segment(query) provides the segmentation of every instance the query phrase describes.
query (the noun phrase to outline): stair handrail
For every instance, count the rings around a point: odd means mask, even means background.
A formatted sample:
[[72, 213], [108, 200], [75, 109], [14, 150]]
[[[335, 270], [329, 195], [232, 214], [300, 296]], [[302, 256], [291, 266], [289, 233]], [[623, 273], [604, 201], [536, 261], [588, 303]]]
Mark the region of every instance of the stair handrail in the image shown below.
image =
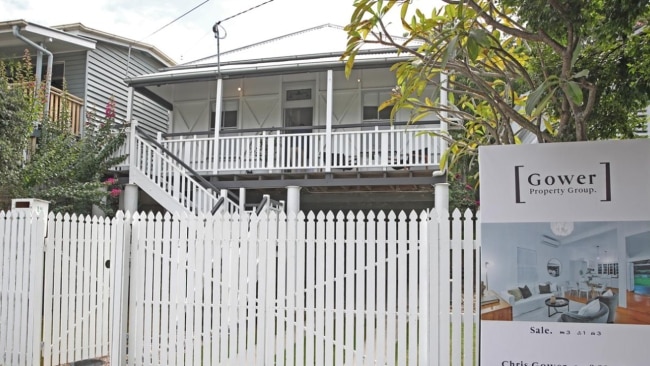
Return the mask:
[[211, 210], [211, 214], [214, 215], [219, 209], [223, 204], [225, 202], [225, 198], [222, 196], [220, 196], [216, 203]]
[[[206, 188], [210, 189], [215, 192], [219, 192], [221, 190], [194, 170], [187, 164], [170, 151], [160, 144], [154, 137], [150, 135], [138, 126], [134, 126], [136, 131], [142, 138], [158, 148], [182, 167], [192, 176], [196, 179]], [[220, 196], [215, 205], [210, 212], [213, 214], [224, 204], [225, 200], [224, 196]], [[238, 198], [231, 192], [227, 191], [229, 198], [237, 205]]]
[[261, 201], [257, 206], [255, 211], [256, 215], [259, 215], [262, 211], [270, 199], [268, 195], [264, 195], [262, 200]]
[[259, 215], [266, 206], [267, 204], [272, 208], [278, 211], [280, 211], [282, 206], [281, 202], [276, 200], [271, 199], [269, 195], [264, 195], [262, 201], [257, 205], [256, 206], [255, 211], [256, 215]]

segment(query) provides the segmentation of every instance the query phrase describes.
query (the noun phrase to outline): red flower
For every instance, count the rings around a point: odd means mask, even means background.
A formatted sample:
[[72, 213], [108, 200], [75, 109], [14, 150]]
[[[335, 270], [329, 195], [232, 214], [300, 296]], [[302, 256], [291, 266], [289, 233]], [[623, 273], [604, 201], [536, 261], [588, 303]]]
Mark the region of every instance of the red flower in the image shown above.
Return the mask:
[[122, 191], [122, 190], [118, 188], [113, 188], [109, 193], [110, 196], [116, 198], [117, 196], [118, 198]]
[[111, 97], [105, 108], [105, 117], [108, 119], [114, 119], [116, 116], [116, 105], [115, 98]]
[[114, 185], [117, 181], [116, 179], [111, 177], [112, 178], [108, 178], [104, 181], [104, 185], [105, 184], [109, 186]]

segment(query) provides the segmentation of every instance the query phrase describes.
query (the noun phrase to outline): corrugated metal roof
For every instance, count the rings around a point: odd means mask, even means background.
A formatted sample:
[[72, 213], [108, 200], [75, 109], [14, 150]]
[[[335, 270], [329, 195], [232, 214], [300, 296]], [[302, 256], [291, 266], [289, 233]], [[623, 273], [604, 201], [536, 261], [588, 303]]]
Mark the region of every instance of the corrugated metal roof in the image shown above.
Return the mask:
[[[179, 66], [213, 65], [219, 62], [225, 63], [248, 60], [270, 60], [280, 58], [293, 57], [327, 55], [340, 56], [346, 48], [347, 40], [347, 33], [342, 26], [331, 24], [324, 24], [319, 26], [306, 29], [234, 49], [221, 52], [219, 58], [217, 54], [197, 60], [185, 63]], [[376, 45], [365, 45], [363, 49], [374, 49], [383, 47]]]
[[[267, 75], [283, 73], [315, 72], [330, 69], [342, 69], [346, 63], [337, 56], [322, 57], [297, 60], [285, 59], [279, 59], [272, 61], [259, 62], [251, 61], [239, 62], [217, 66], [213, 64], [171, 68], [153, 74], [143, 75], [125, 79], [126, 84], [136, 87], [204, 80], [214, 80], [220, 75], [225, 78], [242, 77], [246, 75]], [[387, 67], [402, 59], [394, 52], [359, 55], [355, 59], [355, 67]]]
[[[339, 59], [347, 44], [347, 33], [341, 25], [325, 24], [320, 26], [310, 28], [231, 50], [222, 52], [219, 57], [215, 55], [165, 69], [155, 74], [144, 75], [125, 80], [132, 86], [143, 86], [161, 83], [170, 83], [194, 80], [214, 79], [219, 74], [225, 77], [234, 77], [243, 75], [266, 74], [291, 71], [296, 72], [305, 72], [338, 68], [342, 68], [345, 63]], [[366, 44], [355, 58], [355, 65], [359, 66], [364, 65], [370, 67], [386, 67], [391, 65], [400, 58], [395, 49], [373, 44]]]

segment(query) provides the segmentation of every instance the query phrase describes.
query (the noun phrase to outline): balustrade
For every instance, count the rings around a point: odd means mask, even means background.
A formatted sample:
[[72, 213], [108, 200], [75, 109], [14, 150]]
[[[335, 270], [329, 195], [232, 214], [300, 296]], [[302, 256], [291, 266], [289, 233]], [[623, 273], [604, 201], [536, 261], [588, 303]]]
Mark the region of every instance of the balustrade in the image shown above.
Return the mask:
[[[208, 133], [186, 134], [161, 134], [157, 137], [162, 145], [198, 172], [275, 172], [306, 169], [327, 171], [336, 170], [367, 169], [400, 169], [416, 167], [426, 168], [438, 165], [441, 152], [440, 138], [430, 133], [437, 130], [439, 126], [393, 126], [383, 127], [377, 126], [361, 130], [356, 126], [337, 126], [329, 136], [322, 127], [314, 126], [312, 132], [293, 133], [280, 130], [241, 130], [235, 133], [230, 132], [219, 135], [217, 139]], [[331, 151], [331, 155], [327, 158], [325, 151]]]

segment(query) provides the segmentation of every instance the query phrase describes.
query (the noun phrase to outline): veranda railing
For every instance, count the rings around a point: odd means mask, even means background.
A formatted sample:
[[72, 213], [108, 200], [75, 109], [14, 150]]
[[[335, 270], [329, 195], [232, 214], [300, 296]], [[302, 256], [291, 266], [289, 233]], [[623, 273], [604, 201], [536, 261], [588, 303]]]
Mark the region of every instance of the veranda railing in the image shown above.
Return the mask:
[[332, 133], [327, 133], [324, 126], [309, 126], [310, 132], [304, 132], [305, 128], [277, 128], [224, 131], [215, 139], [212, 132], [173, 134], [158, 134], [159, 142], [198, 172], [274, 172], [297, 169], [314, 169], [324, 171], [358, 169], [401, 169], [407, 167], [433, 167], [438, 165], [441, 153], [441, 138], [431, 133], [439, 131], [438, 124], [421, 124], [408, 126], [403, 124], [379, 124], [366, 123], [362, 124], [334, 126]]

